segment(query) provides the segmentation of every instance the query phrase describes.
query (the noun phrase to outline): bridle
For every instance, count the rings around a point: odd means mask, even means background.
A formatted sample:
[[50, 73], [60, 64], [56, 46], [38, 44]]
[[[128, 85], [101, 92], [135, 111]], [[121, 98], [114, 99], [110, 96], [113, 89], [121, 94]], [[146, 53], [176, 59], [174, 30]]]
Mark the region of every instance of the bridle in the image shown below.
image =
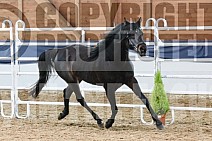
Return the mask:
[[[141, 53], [139, 46], [140, 45], [145, 44], [143, 41], [139, 42], [136, 44], [132, 42], [130, 38], [131, 38], [130, 34], [132, 34], [130, 32], [132, 31], [126, 31], [126, 35], [125, 33], [126, 36], [125, 37], [121, 39], [121, 34], [124, 32], [122, 31], [120, 32], [119, 33], [119, 39], [121, 40], [128, 39], [130, 47], [131, 46], [132, 46], [134, 51], [139, 54]], [[135, 32], [134, 34], [136, 34]]]
[[144, 42], [139, 42], [135, 45], [129, 38], [129, 41], [132, 46], [134, 51], [139, 52], [138, 50], [139, 50], [138, 46], [142, 44], [144, 44]]

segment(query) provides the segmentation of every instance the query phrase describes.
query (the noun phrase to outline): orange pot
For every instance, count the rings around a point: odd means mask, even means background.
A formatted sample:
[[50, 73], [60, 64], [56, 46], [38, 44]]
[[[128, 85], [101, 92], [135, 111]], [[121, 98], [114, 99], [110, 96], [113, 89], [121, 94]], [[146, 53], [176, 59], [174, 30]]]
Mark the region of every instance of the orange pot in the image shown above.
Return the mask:
[[159, 118], [163, 125], [165, 125], [166, 119], [165, 121], [166, 117], [166, 114], [162, 115], [160, 115]]

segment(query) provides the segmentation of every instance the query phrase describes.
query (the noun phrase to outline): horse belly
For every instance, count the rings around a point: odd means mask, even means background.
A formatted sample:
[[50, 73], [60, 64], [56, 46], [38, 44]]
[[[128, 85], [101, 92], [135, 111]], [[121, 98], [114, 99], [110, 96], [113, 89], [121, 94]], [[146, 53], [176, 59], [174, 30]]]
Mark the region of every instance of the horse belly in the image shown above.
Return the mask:
[[76, 75], [79, 79], [91, 84], [96, 85], [103, 86], [103, 81], [100, 80], [102, 80], [102, 76], [100, 77], [101, 76], [97, 75], [95, 71], [79, 71], [74, 73], [76, 74]]
[[122, 71], [124, 72], [116, 71], [91, 71], [87, 72], [78, 72], [77, 75], [79, 79], [80, 77], [80, 79], [85, 81], [86, 82], [91, 84], [96, 85], [102, 86], [107, 83], [122, 83], [122, 84], [126, 82], [126, 80], [130, 80], [128, 79], [133, 76], [133, 72], [128, 72]]

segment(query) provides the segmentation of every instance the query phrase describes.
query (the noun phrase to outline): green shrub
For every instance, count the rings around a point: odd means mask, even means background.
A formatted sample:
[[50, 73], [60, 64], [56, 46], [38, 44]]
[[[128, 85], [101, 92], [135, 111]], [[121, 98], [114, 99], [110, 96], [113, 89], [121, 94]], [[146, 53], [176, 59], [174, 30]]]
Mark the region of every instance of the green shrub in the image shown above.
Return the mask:
[[151, 102], [150, 100], [153, 110], [157, 113], [155, 114], [161, 115], [166, 114], [169, 110], [169, 103], [166, 93], [164, 89], [164, 86], [162, 80], [160, 71], [156, 71], [158, 72], [155, 75], [154, 82], [154, 86], [151, 96]]

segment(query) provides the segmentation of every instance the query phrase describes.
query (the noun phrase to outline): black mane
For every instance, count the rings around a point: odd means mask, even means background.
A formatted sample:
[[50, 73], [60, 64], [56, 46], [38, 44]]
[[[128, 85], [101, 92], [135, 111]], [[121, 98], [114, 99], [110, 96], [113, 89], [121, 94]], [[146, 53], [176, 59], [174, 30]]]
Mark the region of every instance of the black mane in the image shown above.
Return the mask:
[[97, 45], [90, 53], [90, 58], [89, 56], [88, 61], [92, 60], [97, 58], [100, 52], [104, 50], [108, 47], [109, 47], [109, 44], [113, 42], [114, 38], [114, 36], [116, 36], [119, 31], [120, 31], [122, 26], [123, 26], [123, 23], [122, 23], [118, 25], [106, 35], [105, 39], [104, 39], [97, 43]]

